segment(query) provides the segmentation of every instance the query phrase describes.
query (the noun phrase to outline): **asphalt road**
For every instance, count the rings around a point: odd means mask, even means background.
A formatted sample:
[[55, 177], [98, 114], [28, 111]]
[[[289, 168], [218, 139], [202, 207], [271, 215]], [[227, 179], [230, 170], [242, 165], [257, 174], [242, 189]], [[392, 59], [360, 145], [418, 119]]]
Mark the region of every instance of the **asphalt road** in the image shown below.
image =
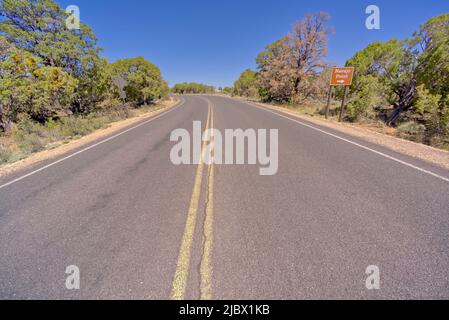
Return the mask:
[[[72, 156], [67, 155], [0, 179], [0, 298], [5, 299], [372, 299], [449, 299], [449, 172], [428, 164], [291, 116], [221, 97], [185, 96], [181, 105], [104, 142], [96, 142]], [[275, 176], [260, 176], [259, 165], [173, 165], [169, 154], [176, 143], [169, 140], [173, 130], [183, 128], [192, 133], [193, 121], [201, 121], [204, 128], [213, 127], [222, 132], [226, 129], [279, 129], [279, 170]], [[365, 270], [371, 265], [379, 266], [381, 281], [380, 290], [367, 290]], [[67, 290], [65, 268], [75, 264], [80, 270], [80, 290]]]

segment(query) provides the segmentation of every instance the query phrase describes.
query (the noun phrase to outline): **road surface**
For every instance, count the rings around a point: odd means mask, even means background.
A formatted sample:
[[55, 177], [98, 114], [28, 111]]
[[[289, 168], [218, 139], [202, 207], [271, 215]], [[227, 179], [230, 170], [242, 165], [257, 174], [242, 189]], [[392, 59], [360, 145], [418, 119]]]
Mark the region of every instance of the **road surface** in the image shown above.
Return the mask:
[[[184, 96], [181, 105], [105, 141], [99, 141], [67, 155], [0, 179], [0, 299], [350, 299], [449, 299], [449, 172], [431, 165], [285, 114], [222, 97]], [[279, 170], [275, 176], [261, 176], [256, 165], [173, 165], [169, 155], [175, 143], [169, 140], [173, 130], [183, 128], [192, 133], [193, 120], [222, 131], [226, 129], [279, 129]], [[73, 264], [80, 269], [80, 290], [67, 290], [65, 269]], [[372, 265], [379, 267], [381, 281], [379, 290], [367, 290], [365, 270]]]

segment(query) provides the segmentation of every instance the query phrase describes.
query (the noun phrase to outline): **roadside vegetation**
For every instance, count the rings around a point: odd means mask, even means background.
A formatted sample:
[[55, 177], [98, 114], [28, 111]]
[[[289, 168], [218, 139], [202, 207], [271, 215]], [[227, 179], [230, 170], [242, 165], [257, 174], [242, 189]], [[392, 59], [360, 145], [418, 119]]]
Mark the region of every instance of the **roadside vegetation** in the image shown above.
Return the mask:
[[[392, 39], [386, 42], [374, 42], [348, 60], [346, 66], [355, 67], [355, 78], [349, 92], [345, 121], [356, 123], [373, 123], [394, 128], [397, 136], [445, 149], [449, 148], [449, 14], [444, 14], [433, 18], [421, 25], [409, 39]], [[330, 16], [324, 13], [305, 16], [304, 20], [296, 23], [289, 34], [269, 45], [257, 58], [257, 71], [245, 70], [232, 88], [227, 88], [221, 92], [284, 106], [315, 115], [323, 115], [328, 96], [331, 65], [326, 61], [328, 39], [332, 34], [332, 28], [328, 26]], [[338, 114], [343, 93], [343, 88], [337, 88], [334, 93], [333, 115]]]
[[212, 86], [207, 85], [198, 83], [192, 83], [194, 82], [190, 83], [181, 83], [177, 84], [172, 88], [172, 92], [176, 94], [211, 94], [215, 93], [215, 88]]
[[120, 60], [112, 63], [101, 57], [101, 49], [97, 44], [97, 38], [87, 24], [81, 24], [80, 30], [69, 30], [66, 26], [67, 13], [52, 0], [0, 0], [0, 164], [18, 160], [34, 152], [50, 148], [56, 143], [79, 137], [107, 125], [112, 122], [127, 118], [149, 109], [156, 101], [167, 98], [169, 91], [168, 85], [163, 79], [160, 71], [155, 65], [141, 57]]

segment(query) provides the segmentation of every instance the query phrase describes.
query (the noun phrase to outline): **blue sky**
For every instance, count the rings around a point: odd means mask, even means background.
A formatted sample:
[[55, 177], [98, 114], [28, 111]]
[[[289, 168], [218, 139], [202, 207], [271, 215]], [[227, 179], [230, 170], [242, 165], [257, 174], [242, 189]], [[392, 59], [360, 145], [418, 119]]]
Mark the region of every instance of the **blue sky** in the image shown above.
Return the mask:
[[[449, 0], [408, 1], [404, 0], [293, 0], [228, 0], [224, 1], [210, 0], [129, 0], [125, 1], [109, 0], [57, 0], [64, 7], [71, 4], [79, 5], [81, 12], [81, 20], [91, 26], [99, 39], [99, 43], [104, 49], [103, 55], [111, 61], [126, 57], [143, 56], [159, 66], [165, 79], [172, 85], [179, 82], [194, 81], [219, 86], [231, 85], [246, 68], [255, 68], [255, 57], [266, 46], [289, 32], [294, 22], [301, 19], [305, 14], [323, 11], [328, 12], [332, 18], [330, 23], [334, 28], [334, 33], [330, 40], [328, 60], [335, 64], [342, 64], [357, 51], [376, 40], [384, 41], [393, 38], [407, 38], [424, 22], [435, 15], [449, 12]], [[365, 8], [373, 3], [381, 8], [381, 30], [366, 30], [365, 25], [366, 16]]]

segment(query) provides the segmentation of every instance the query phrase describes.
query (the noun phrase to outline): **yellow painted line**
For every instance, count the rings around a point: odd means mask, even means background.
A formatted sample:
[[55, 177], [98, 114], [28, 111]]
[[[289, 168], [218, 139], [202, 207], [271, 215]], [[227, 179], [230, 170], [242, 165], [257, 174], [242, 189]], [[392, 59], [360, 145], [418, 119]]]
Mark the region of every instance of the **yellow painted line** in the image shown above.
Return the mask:
[[[195, 180], [190, 204], [184, 233], [181, 245], [175, 274], [172, 287], [171, 298], [173, 300], [184, 300], [189, 271], [191, 252], [195, 229], [199, 201], [201, 190], [202, 180], [204, 168], [204, 163], [205, 143], [202, 144], [202, 155], [201, 160], [197, 168]], [[206, 127], [206, 131], [209, 128], [211, 112], [211, 107], [209, 103], [208, 112]]]
[[[212, 300], [212, 275], [213, 271], [211, 259], [212, 259], [213, 231], [214, 187], [214, 163], [212, 162], [209, 166], [207, 200], [205, 217], [203, 235], [203, 253], [200, 266], [200, 300]], [[214, 129], [214, 121], [213, 110], [212, 108], [211, 123], [211, 129]], [[214, 138], [212, 134], [212, 139], [211, 146], [214, 146]]]

